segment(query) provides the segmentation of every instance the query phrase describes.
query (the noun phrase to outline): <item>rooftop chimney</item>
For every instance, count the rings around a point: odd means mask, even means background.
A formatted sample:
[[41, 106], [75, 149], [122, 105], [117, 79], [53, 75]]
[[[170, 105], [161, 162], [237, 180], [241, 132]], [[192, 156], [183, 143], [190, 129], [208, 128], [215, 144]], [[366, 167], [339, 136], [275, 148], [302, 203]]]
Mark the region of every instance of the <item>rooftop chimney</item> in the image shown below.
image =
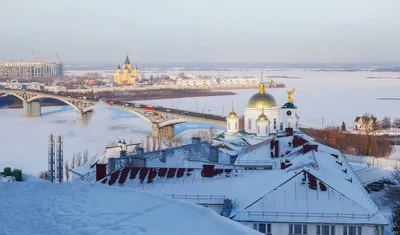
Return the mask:
[[140, 147], [136, 148], [136, 154], [144, 154], [144, 148]]
[[120, 157], [122, 158], [127, 156], [127, 151], [122, 149], [121, 151], [120, 149]]
[[209, 148], [209, 161], [214, 163], [218, 163], [218, 151], [219, 153], [218, 147], [214, 146], [211, 145]]
[[285, 130], [286, 136], [293, 136], [293, 128], [286, 128]]
[[201, 141], [200, 137], [192, 137], [191, 140], [192, 140], [192, 144], [195, 144], [200, 143], [200, 139]]
[[214, 165], [209, 165], [205, 164], [204, 166], [203, 164], [203, 169], [201, 175], [204, 177], [213, 177], [214, 175]]
[[314, 145], [307, 144], [303, 145], [303, 154], [307, 153], [308, 152], [313, 150], [314, 151], [318, 152], [318, 145]]
[[111, 173], [115, 171], [116, 169], [116, 159], [114, 158], [108, 158], [108, 173]]
[[104, 178], [105, 176], [106, 178], [106, 168], [107, 164], [103, 164], [97, 163], [96, 166], [96, 181], [98, 181]]
[[160, 154], [161, 152], [160, 160], [161, 162], [166, 163], [167, 160], [166, 155], [166, 150], [161, 150]]

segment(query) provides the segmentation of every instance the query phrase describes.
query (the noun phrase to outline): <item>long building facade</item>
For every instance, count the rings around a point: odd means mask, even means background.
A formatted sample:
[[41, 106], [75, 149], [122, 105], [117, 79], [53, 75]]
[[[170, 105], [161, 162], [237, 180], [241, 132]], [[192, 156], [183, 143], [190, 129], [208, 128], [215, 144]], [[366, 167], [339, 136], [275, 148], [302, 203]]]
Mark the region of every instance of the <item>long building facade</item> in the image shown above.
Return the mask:
[[61, 76], [64, 74], [63, 65], [62, 63], [38, 62], [0, 62], [0, 78], [11, 80], [10, 79], [26, 78], [45, 77], [50, 77]]

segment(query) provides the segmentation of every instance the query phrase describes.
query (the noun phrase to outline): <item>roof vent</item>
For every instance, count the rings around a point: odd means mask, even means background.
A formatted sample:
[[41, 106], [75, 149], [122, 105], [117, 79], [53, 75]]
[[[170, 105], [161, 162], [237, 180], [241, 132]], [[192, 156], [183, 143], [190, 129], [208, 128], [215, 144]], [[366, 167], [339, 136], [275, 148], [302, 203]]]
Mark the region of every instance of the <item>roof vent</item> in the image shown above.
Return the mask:
[[192, 137], [191, 140], [192, 140], [192, 144], [196, 144], [200, 143], [200, 139], [201, 141], [200, 137]]
[[309, 188], [313, 190], [317, 190], [317, 181], [315, 176], [310, 173], [308, 173], [308, 181], [309, 179], [308, 184]]
[[203, 169], [201, 173], [202, 176], [205, 177], [213, 177], [214, 175], [214, 167], [216, 166], [212, 165], [203, 165]]
[[327, 191], [327, 188], [325, 184], [321, 181], [319, 183], [320, 190], [323, 191]]
[[161, 150], [160, 155], [160, 161], [164, 163], [166, 163], [167, 159], [166, 154], [166, 150]]
[[303, 144], [303, 154], [307, 153], [308, 152], [313, 150], [314, 151], [318, 152], [318, 145], [305, 144], [304, 146]]
[[338, 159], [338, 155], [336, 154], [330, 154], [337, 159]]
[[347, 174], [347, 168], [343, 170], [342, 168], [342, 171]]
[[341, 166], [344, 164], [341, 162], [336, 161], [336, 163], [340, 165]]
[[350, 177], [351, 178], [346, 178], [346, 180], [348, 180], [351, 184], [352, 182], [352, 178]]

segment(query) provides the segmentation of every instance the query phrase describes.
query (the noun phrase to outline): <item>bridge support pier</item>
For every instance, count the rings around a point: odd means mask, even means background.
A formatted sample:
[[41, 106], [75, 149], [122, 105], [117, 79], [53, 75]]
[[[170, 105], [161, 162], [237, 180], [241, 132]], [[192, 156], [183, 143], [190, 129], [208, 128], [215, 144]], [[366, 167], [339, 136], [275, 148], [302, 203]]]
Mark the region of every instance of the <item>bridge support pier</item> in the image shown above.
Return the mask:
[[79, 116], [79, 120], [78, 121], [82, 124], [86, 126], [90, 121], [92, 117], [93, 112], [92, 111], [88, 111], [84, 113], [80, 112]]
[[23, 107], [24, 111], [23, 116], [26, 117], [40, 117], [41, 115], [41, 106], [39, 101], [33, 101], [31, 102], [23, 101]]
[[173, 139], [175, 135], [174, 134], [174, 125], [170, 125], [162, 127], [158, 127], [158, 125], [156, 124], [152, 124], [152, 137], [154, 138], [169, 139]]

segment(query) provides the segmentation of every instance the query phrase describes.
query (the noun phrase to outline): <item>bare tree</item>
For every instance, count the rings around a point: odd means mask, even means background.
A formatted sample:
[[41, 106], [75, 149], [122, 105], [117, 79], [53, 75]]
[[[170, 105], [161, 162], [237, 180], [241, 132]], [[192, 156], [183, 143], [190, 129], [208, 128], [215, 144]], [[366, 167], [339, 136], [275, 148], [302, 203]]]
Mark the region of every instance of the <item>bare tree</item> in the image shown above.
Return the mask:
[[343, 120], [341, 127], [341, 131], [346, 131], [346, 125], [344, 121]]
[[47, 180], [49, 175], [47, 171], [42, 171], [40, 172], [39, 173], [39, 178], [42, 179]]
[[385, 116], [382, 120], [381, 127], [384, 129], [390, 129], [391, 127], [392, 122], [391, 121], [390, 117]]
[[389, 185], [387, 186], [387, 190], [385, 196], [385, 198], [388, 204], [392, 206], [400, 206], [400, 170], [397, 170], [392, 173], [393, 180], [394, 185]]
[[215, 127], [210, 127], [209, 130], [208, 135], [209, 133], [209, 140], [208, 138], [209, 143], [213, 143], [212, 142], [217, 133], [217, 131]]
[[78, 167], [80, 167], [82, 164], [82, 156], [80, 152], [77, 154], [75, 161], [76, 159], [76, 161], [75, 165]]
[[200, 141], [205, 142], [210, 142], [210, 136], [208, 131], [202, 130], [200, 131], [198, 131], [192, 134], [192, 137], [199, 137], [200, 139]]
[[68, 182], [70, 177], [69, 170], [68, 160], [64, 162], [66, 163], [64, 165], [65, 169], [65, 174], [67, 182]]
[[393, 121], [393, 126], [397, 128], [400, 128], [400, 119], [399, 118], [395, 118]]
[[175, 136], [174, 139], [174, 145], [177, 146], [182, 146], [183, 142], [183, 140], [181, 136]]
[[76, 155], [74, 152], [73, 155], [71, 163], [71, 169], [74, 169], [75, 167]]
[[82, 164], [86, 164], [84, 163], [88, 162], [88, 157], [89, 159], [88, 154], [88, 152], [86, 148], [83, 154], [83, 160]]

